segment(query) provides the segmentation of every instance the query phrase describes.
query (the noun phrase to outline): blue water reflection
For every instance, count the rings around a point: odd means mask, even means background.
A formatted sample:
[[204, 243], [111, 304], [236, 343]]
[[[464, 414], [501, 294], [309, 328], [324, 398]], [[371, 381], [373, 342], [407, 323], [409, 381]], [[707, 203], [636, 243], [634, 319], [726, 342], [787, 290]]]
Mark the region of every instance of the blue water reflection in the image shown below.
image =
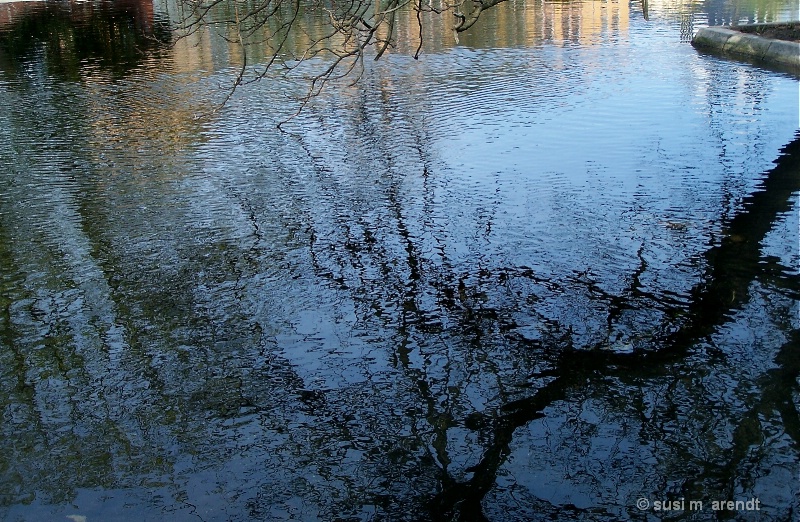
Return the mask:
[[[70, 15], [48, 3], [53, 18], [0, 17], [0, 163], [0, 512], [7, 520], [147, 520], [645, 520], [678, 517], [786, 520], [798, 511], [800, 291], [798, 85], [794, 76], [698, 53], [680, 37], [682, 21], [788, 20], [794, 7], [781, 2], [647, 4], [612, 2], [510, 2], [497, 8], [456, 43], [444, 30], [415, 62], [412, 36], [369, 68], [356, 86], [331, 86], [279, 131], [274, 125], [296, 111], [301, 84], [275, 76], [241, 88], [215, 113], [208, 110], [225, 95], [238, 59], [235, 46], [201, 32], [162, 48], [151, 39], [175, 15], [173, 6], [115, 10], [104, 4], [83, 5]], [[68, 43], [87, 19], [97, 27], [118, 27], [134, 46], [114, 55], [120, 42], [69, 50]], [[715, 513], [710, 501], [759, 499], [762, 511]], [[669, 513], [654, 510], [655, 501], [705, 501], [704, 511]], [[59, 30], [40, 31], [19, 51], [22, 18]]]

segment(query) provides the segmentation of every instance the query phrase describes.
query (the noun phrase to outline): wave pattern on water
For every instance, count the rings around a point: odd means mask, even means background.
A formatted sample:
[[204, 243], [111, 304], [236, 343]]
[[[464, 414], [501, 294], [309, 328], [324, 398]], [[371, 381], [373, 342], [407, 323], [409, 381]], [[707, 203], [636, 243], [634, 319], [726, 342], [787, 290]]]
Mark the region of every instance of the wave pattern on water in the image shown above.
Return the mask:
[[796, 407], [781, 398], [796, 392], [798, 309], [796, 79], [697, 54], [676, 37], [674, 19], [652, 27], [633, 15], [615, 24], [588, 22], [605, 2], [558, 5], [535, 2], [537, 9], [569, 14], [565, 25], [546, 18], [514, 33], [536, 42], [503, 47], [501, 38], [463, 37], [463, 46], [425, 55], [419, 63], [398, 54], [369, 67], [361, 85], [327, 90], [280, 132], [274, 126], [291, 108], [284, 95], [292, 86], [275, 77], [239, 90], [219, 112], [194, 120], [229, 72], [182, 71], [177, 58], [145, 62], [112, 81], [93, 72], [75, 81], [28, 74], [0, 86], [0, 161], [0, 439], [0, 508], [7, 518], [56, 517], [79, 511], [88, 518], [262, 519], [355, 520], [525, 519], [616, 520], [633, 517], [641, 494], [727, 496], [732, 491], [763, 499], [766, 519], [779, 520], [797, 510]]

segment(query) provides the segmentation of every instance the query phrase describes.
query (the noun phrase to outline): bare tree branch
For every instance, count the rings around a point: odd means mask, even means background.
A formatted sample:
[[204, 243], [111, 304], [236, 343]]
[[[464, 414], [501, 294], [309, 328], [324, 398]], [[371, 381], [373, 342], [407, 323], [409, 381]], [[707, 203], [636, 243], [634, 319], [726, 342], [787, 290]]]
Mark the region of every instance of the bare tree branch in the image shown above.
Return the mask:
[[[238, 48], [242, 55], [241, 63], [228, 92], [222, 101], [221, 106], [228, 102], [239, 86], [263, 79], [277, 68], [286, 76], [301, 76], [307, 83], [306, 92], [297, 98], [301, 110], [331, 82], [352, 76], [352, 82], [358, 82], [364, 70], [364, 59], [374, 45], [374, 59], [378, 60], [395, 47], [398, 25], [404, 23], [414, 24], [420, 40], [412, 56], [418, 60], [424, 45], [425, 13], [435, 15], [451, 12], [459, 19], [453, 32], [462, 32], [473, 26], [483, 12], [505, 0], [463, 0], [453, 3], [443, 0], [348, 0], [340, 3], [322, 0], [179, 0], [184, 13], [178, 24], [182, 38], [210, 29]], [[460, 10], [466, 5], [470, 6], [465, 15]], [[410, 12], [411, 16], [400, 16], [404, 12]]]

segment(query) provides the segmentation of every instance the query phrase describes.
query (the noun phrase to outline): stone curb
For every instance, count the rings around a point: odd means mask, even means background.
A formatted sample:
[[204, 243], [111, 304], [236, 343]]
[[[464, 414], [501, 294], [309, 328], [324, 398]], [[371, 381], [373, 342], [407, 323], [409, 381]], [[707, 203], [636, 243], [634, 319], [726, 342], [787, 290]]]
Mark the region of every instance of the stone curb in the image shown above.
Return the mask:
[[698, 48], [710, 49], [726, 53], [749, 57], [756, 60], [773, 63], [786, 67], [800, 74], [800, 43], [782, 40], [770, 39], [753, 34], [745, 33], [723, 27], [709, 27], [699, 29], [692, 40], [692, 45]]

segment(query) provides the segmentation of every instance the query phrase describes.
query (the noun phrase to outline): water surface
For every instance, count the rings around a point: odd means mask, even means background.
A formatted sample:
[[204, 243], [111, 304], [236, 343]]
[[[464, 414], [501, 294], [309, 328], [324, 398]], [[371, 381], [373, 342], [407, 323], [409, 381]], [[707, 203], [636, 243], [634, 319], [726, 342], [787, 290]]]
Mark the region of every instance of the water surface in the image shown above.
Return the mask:
[[[237, 90], [224, 107], [212, 113], [242, 60], [235, 46], [204, 32], [165, 48], [176, 7], [101, 3], [0, 5], [0, 388], [0, 513], [8, 520], [66, 520], [73, 514], [92, 520], [621, 520], [691, 519], [788, 520], [800, 509], [798, 388], [800, 311], [798, 82], [788, 74], [698, 53], [685, 41], [687, 23], [786, 20], [796, 13], [784, 2], [643, 4], [639, 2], [508, 2], [492, 11], [456, 43], [448, 30], [428, 41], [418, 62], [411, 34], [352, 86], [332, 86], [280, 131], [274, 125], [295, 111], [302, 85], [271, 76]], [[712, 500], [760, 500], [760, 512], [713, 512]], [[703, 500], [703, 511], [654, 512], [652, 501]]]

